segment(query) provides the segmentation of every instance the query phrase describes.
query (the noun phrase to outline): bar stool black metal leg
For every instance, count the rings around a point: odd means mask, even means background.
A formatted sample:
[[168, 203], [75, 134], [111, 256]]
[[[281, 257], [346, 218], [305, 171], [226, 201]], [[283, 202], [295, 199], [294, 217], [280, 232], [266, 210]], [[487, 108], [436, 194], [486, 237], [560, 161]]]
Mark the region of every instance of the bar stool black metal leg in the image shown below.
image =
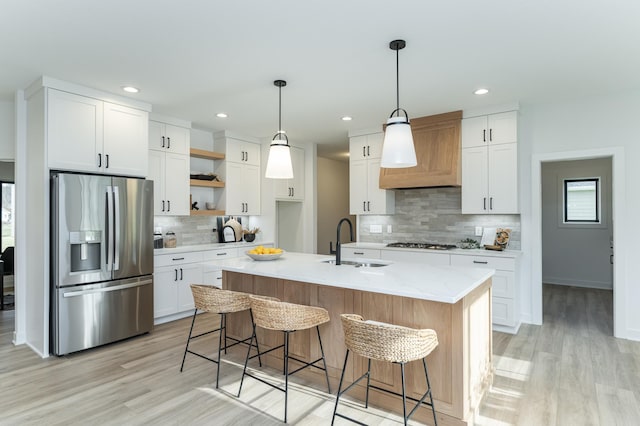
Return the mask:
[[426, 379], [428, 392], [429, 394], [431, 407], [434, 419], [434, 422], [435, 426], [437, 426], [437, 421], [435, 407], [433, 401], [432, 393], [429, 378], [427, 369], [426, 358], [423, 358], [423, 363]]
[[406, 397], [405, 378], [405, 374], [404, 363], [400, 363], [401, 370], [402, 384], [402, 393], [403, 411], [404, 425], [406, 426], [407, 424], [406, 403]]
[[[255, 344], [258, 356], [259, 364], [260, 367], [262, 367], [261, 357], [260, 352], [258, 341], [256, 335], [256, 340]], [[252, 326], [255, 330], [255, 325], [253, 315], [251, 309], [249, 309], [249, 310], [251, 321]], [[249, 346], [249, 351], [251, 348], [251, 343]]]
[[221, 322], [220, 331], [221, 335], [224, 331], [224, 352], [226, 356], [227, 354], [227, 342], [226, 323], [226, 313], [221, 313]]
[[324, 366], [325, 373], [328, 389], [328, 393], [331, 394], [329, 377], [328, 374], [327, 368], [324, 351], [323, 349], [322, 342], [319, 329], [319, 326], [316, 326], [317, 334], [318, 336], [321, 353]]
[[371, 360], [369, 357], [368, 361], [367, 380], [366, 394], [365, 401], [365, 408], [368, 408], [368, 402], [370, 383], [370, 378], [371, 364]]
[[196, 308], [193, 316], [190, 330], [186, 345], [180, 370], [181, 373], [183, 370], [184, 365], [189, 345], [191, 338], [192, 332], [196, 318], [197, 310]]
[[336, 400], [333, 413], [332, 421], [331, 425], [333, 426], [335, 419], [338, 405], [340, 396], [341, 394], [342, 385], [345, 373], [349, 355], [349, 349], [347, 349], [346, 352], [344, 363], [339, 383], [338, 392], [337, 390]]
[[287, 423], [287, 419], [288, 397], [288, 367], [289, 359], [288, 355], [289, 349], [289, 332], [285, 330], [284, 353], [284, 358], [285, 380], [285, 402], [284, 421], [285, 425]]
[[243, 371], [243, 373], [237, 397], [240, 397], [242, 387], [250, 355], [251, 347], [251, 346], [255, 337], [257, 342], [255, 323], [252, 328], [253, 328], [251, 339], [247, 351], [247, 357], [246, 355]]
[[[218, 356], [217, 361], [216, 384], [216, 388], [220, 387], [219, 386], [219, 376], [221, 365], [221, 350], [223, 339], [223, 333], [224, 329], [222, 328], [225, 323], [226, 319], [226, 314], [221, 312], [220, 316], [221, 330], [220, 328], [219, 335]], [[225, 340], [224, 338], [225, 346], [225, 355], [226, 353], [226, 331], [225, 334]]]

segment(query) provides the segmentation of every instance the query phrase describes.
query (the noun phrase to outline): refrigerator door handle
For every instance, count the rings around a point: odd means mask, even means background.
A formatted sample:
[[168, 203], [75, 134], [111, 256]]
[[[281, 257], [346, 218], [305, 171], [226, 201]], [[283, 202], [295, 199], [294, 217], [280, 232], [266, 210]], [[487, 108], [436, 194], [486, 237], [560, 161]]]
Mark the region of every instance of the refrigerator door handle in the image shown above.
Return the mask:
[[113, 199], [112, 195], [113, 191], [113, 187], [108, 185], [106, 189], [107, 209], [106, 215], [107, 223], [106, 229], [105, 231], [107, 243], [106, 246], [106, 256], [107, 270], [112, 272], [113, 260], [114, 234], [113, 231], [114, 227], [113, 208]]
[[108, 287], [96, 289], [86, 290], [72, 291], [63, 293], [63, 297], [65, 298], [81, 296], [89, 294], [103, 293], [115, 291], [129, 288], [138, 287], [145, 285], [151, 284], [153, 280], [145, 280], [139, 282], [119, 285]]
[[120, 204], [119, 189], [118, 185], [113, 187], [114, 209], [114, 221], [115, 225], [113, 235], [114, 233], [114, 270], [119, 270], [120, 264], [119, 260], [120, 248], [121, 223], [120, 212]]

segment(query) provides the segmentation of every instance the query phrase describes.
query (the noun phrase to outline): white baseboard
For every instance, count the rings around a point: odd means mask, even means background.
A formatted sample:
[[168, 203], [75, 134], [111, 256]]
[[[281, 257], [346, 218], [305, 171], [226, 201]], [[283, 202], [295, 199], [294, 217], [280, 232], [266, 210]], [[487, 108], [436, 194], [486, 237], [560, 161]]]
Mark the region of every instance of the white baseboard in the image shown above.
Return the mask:
[[517, 334], [521, 324], [519, 321], [515, 326], [506, 326], [502, 325], [492, 324], [492, 330], [495, 331], [512, 334]]
[[625, 338], [629, 340], [638, 341], [640, 341], [640, 330], [636, 329], [627, 329]]
[[191, 308], [191, 310], [178, 313], [157, 318], [154, 318], [154, 325], [157, 325], [173, 321], [184, 318], [193, 316], [193, 311]]
[[567, 278], [551, 277], [543, 277], [543, 283], [548, 284], [568, 286], [588, 288], [594, 289], [611, 290], [614, 288], [612, 282], [595, 281], [583, 280], [579, 280]]

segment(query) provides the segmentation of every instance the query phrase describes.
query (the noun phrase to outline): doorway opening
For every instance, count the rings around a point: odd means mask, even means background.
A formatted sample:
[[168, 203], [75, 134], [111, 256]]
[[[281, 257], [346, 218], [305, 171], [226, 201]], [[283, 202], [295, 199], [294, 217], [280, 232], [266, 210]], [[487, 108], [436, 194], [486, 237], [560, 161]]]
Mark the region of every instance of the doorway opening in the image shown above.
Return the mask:
[[304, 241], [303, 214], [302, 209], [304, 204], [300, 202], [276, 201], [277, 231], [277, 246], [286, 251], [295, 252], [304, 252]]
[[613, 336], [613, 238], [611, 169], [612, 161], [611, 157], [604, 158], [543, 162], [541, 169], [541, 187], [543, 311], [543, 321], [564, 322], [576, 327]]
[[[624, 211], [624, 196], [626, 190], [624, 154], [624, 147], [610, 147], [590, 150], [536, 154], [532, 155], [531, 189], [531, 238], [530, 242], [531, 252], [531, 291], [532, 324], [543, 324], [543, 285], [542, 252], [542, 167], [545, 162], [582, 160], [608, 158], [611, 163], [611, 203], [612, 207], [611, 218], [613, 225], [613, 238], [612, 243], [608, 249], [613, 253], [624, 253], [626, 242], [621, 230], [625, 228]], [[627, 290], [623, 272], [626, 268], [624, 256], [619, 255], [613, 260], [612, 273], [613, 303], [613, 337], [625, 338], [628, 332], [624, 325], [626, 316], [625, 301], [627, 297]]]
[[14, 279], [14, 258], [15, 236], [15, 183], [6, 181], [0, 181], [0, 195], [1, 209], [0, 232], [1, 237], [0, 242], [0, 279], [0, 284], [2, 287], [0, 293], [0, 307], [2, 310], [9, 309], [14, 309], [15, 304], [14, 299], [15, 290]]

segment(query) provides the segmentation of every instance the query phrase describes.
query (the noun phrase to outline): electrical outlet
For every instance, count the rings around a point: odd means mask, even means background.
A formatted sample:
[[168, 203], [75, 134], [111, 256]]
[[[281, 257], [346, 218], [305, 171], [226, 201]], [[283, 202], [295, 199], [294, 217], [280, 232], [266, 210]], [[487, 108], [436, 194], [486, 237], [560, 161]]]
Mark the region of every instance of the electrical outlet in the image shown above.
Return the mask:
[[475, 236], [482, 236], [483, 234], [483, 228], [479, 226], [476, 226], [475, 229]]
[[370, 225], [370, 233], [382, 233], [382, 225]]
[[388, 224], [390, 225], [387, 225], [387, 233], [390, 234], [392, 233], [392, 225]]

